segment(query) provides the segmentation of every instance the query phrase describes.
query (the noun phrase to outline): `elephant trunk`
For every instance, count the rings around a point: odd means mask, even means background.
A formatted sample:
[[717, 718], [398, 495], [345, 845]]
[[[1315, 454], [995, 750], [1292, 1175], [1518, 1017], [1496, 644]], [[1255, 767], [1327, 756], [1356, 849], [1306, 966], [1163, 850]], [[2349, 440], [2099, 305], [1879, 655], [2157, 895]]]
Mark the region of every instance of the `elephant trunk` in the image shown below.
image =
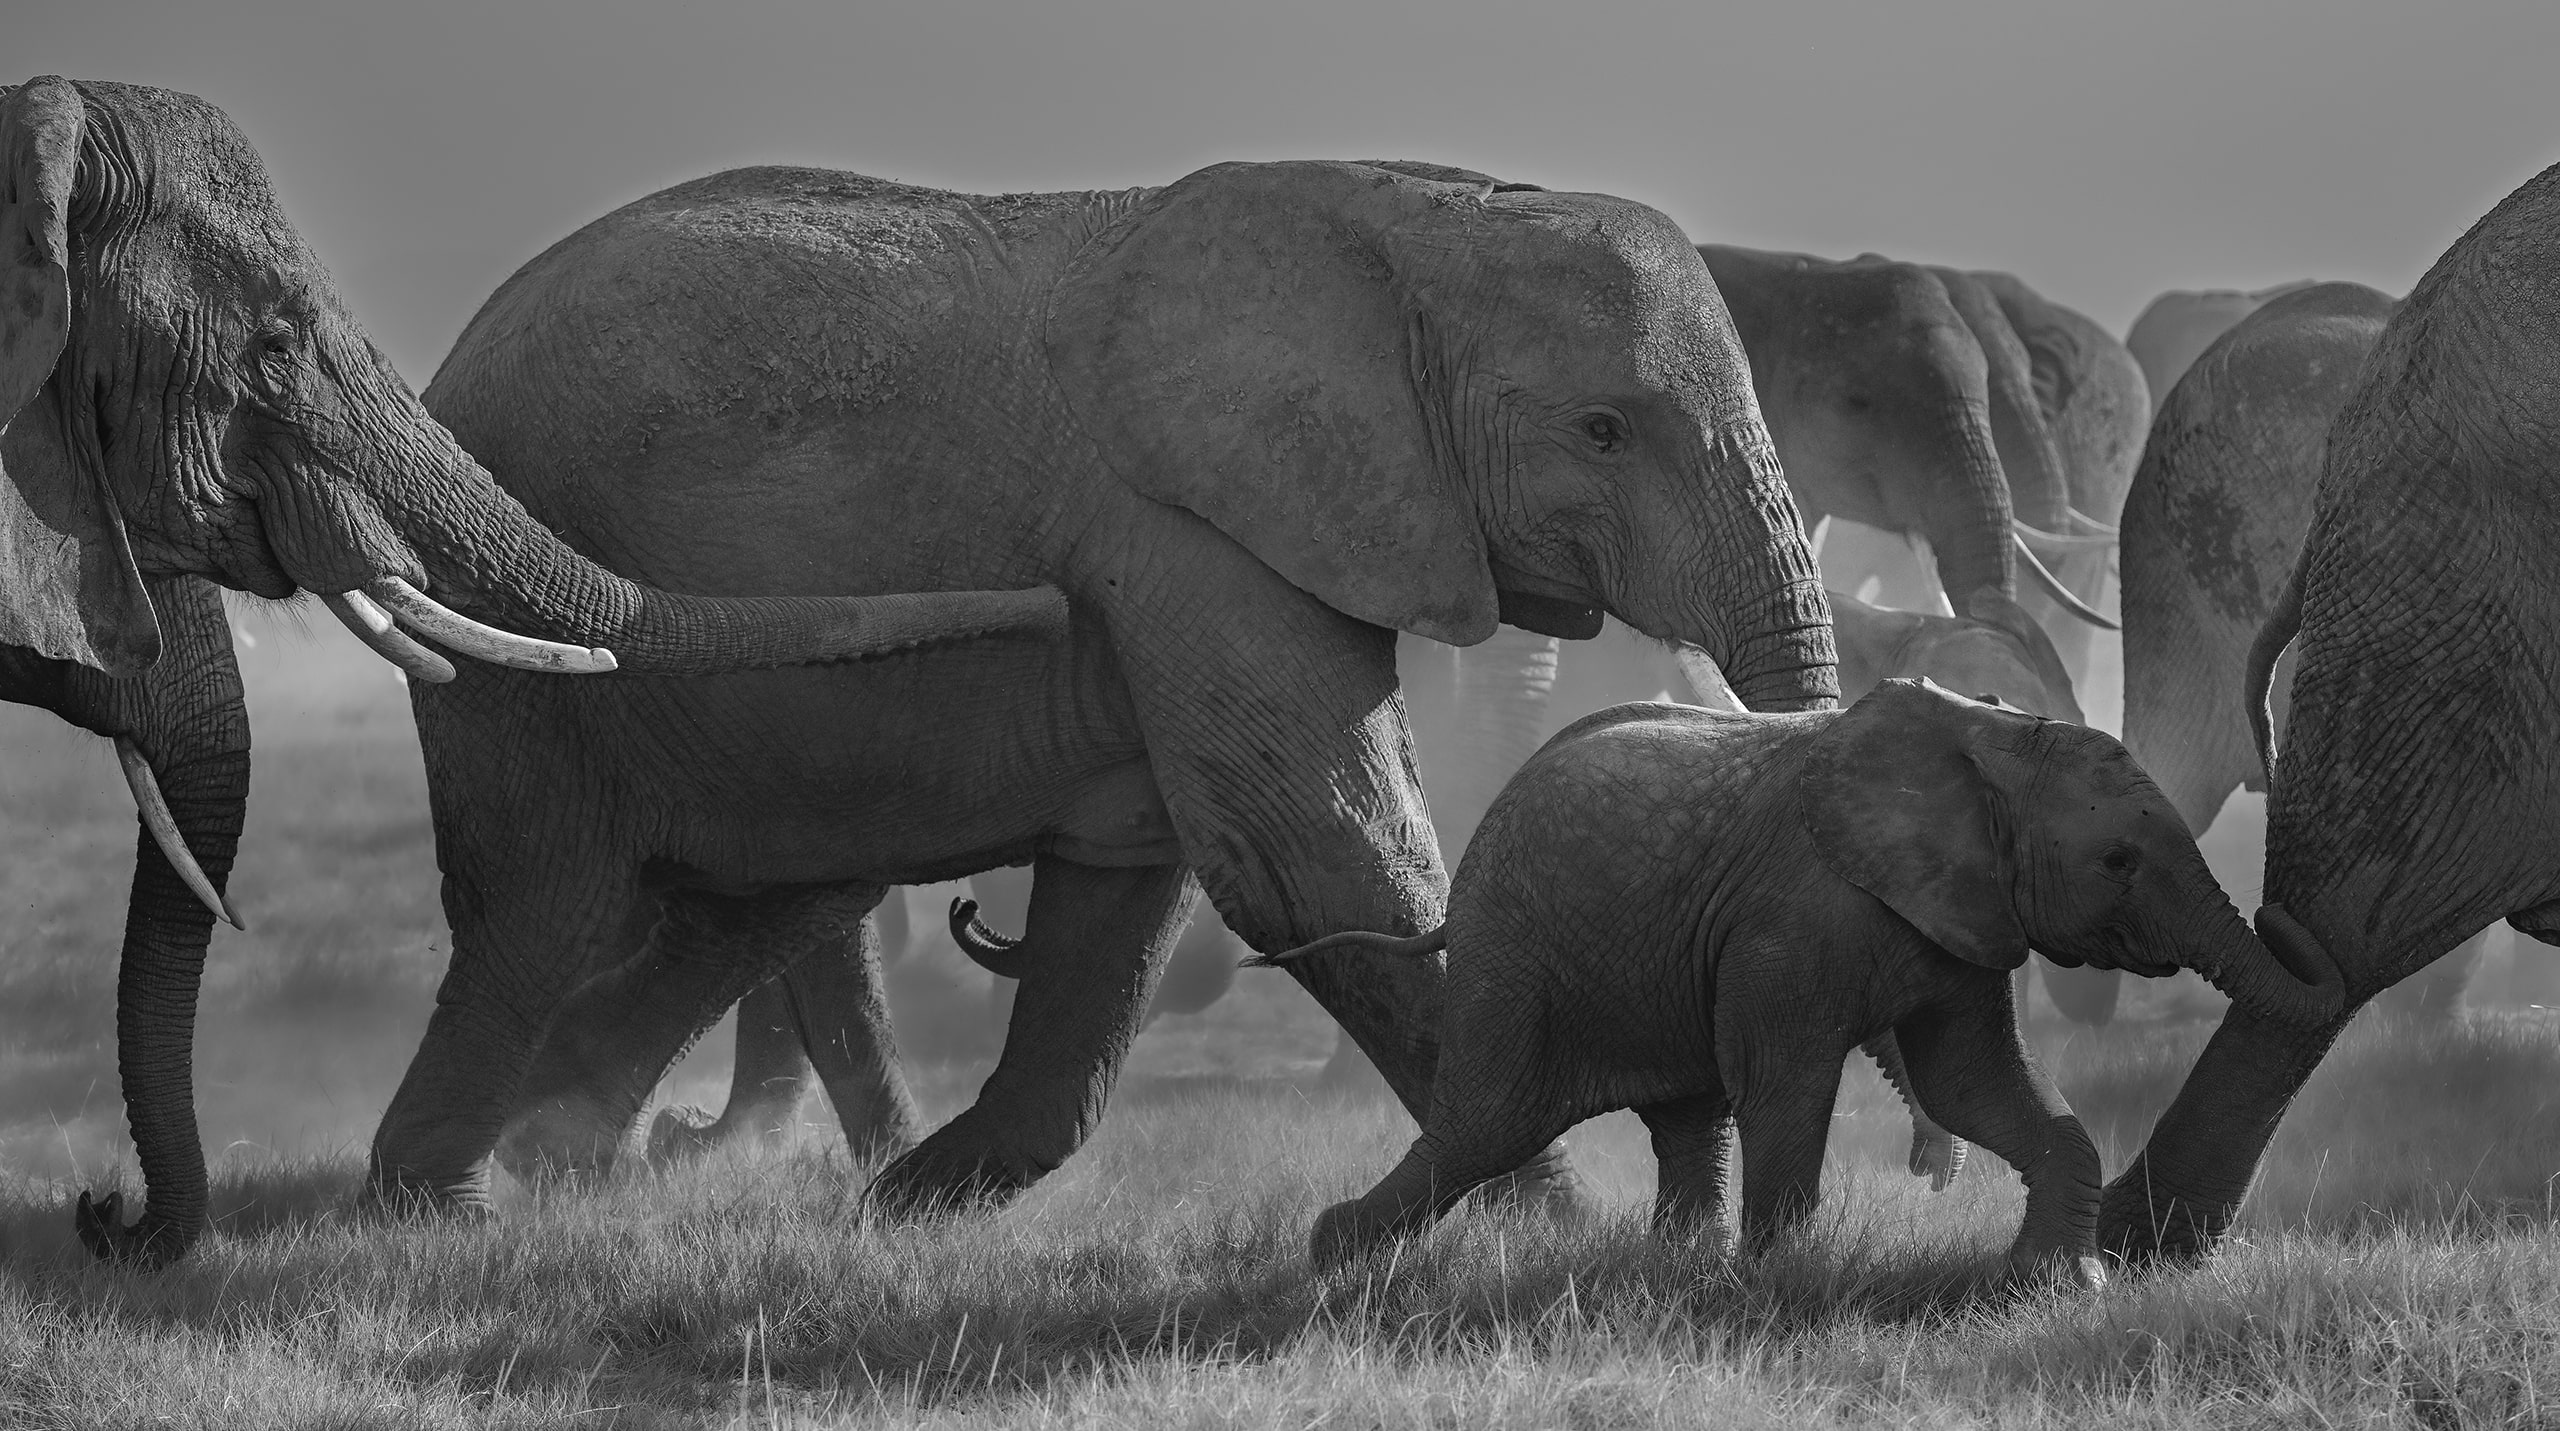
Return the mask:
[[2254, 1017], [2294, 1028], [2318, 1028], [2341, 1019], [2347, 1007], [2346, 983], [2339, 965], [2318, 940], [2280, 905], [2271, 903], [2260, 907], [2255, 935], [2222, 900], [2204, 918], [2205, 928], [2182, 949], [2178, 962], [2192, 968]]
[[1838, 704], [1839, 692], [1835, 645], [1828, 599], [1818, 580], [1808, 577], [1782, 586], [1757, 603], [1755, 623], [1718, 658], [1718, 664], [1736, 697], [1749, 709], [1765, 713], [1828, 709]]
[[2014, 599], [2017, 583], [2010, 484], [1983, 410], [1972, 402], [1958, 402], [1938, 418], [1940, 430], [1929, 446], [1950, 456], [1953, 469], [1940, 478], [1946, 487], [1929, 503], [1922, 532], [1931, 545], [1939, 581], [1953, 609], [1962, 612], [1969, 594], [1987, 587]]
[[[207, 1226], [208, 1182], [192, 1097], [193, 1034], [202, 972], [215, 916], [146, 828], [139, 834], [117, 988], [118, 1068], [148, 1201], [141, 1221], [130, 1229], [121, 1226], [116, 1199], [81, 1220], [83, 1239], [95, 1254], [161, 1266], [185, 1254]], [[188, 851], [218, 894], [227, 883], [243, 824], [250, 773], [250, 735], [243, 694], [218, 594], [192, 581], [183, 592], [164, 586], [170, 644], [134, 711], [133, 744], [150, 763], [163, 798]]]
[[634, 584], [588, 561], [547, 530], [439, 429], [447, 473], [410, 511], [393, 513], [392, 521], [426, 560], [433, 580], [514, 625], [612, 651], [624, 670], [653, 675], [688, 675], [873, 658], [940, 644], [992, 636], [1060, 636], [1065, 630], [1064, 601], [1054, 589], [893, 595], [859, 598], [711, 598], [672, 594]]

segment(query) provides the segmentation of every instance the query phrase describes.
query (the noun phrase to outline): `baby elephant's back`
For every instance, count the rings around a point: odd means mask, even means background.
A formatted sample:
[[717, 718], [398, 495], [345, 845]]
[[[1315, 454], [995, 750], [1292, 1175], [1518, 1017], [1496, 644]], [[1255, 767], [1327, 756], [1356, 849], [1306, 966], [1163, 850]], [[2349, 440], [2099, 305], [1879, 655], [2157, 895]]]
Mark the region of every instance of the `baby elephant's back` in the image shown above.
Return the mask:
[[1470, 928], [1516, 934], [1532, 927], [1575, 942], [1668, 939], [1693, 924], [1709, 873], [1719, 877], [1737, 864], [1734, 840], [1761, 847], [1798, 842], [1795, 784], [1808, 744], [1835, 712], [1768, 717], [1663, 703], [1634, 703], [1595, 713], [1561, 731], [1524, 766], [1488, 809], [1454, 878], [1450, 905], [1452, 958], [1463, 957]]

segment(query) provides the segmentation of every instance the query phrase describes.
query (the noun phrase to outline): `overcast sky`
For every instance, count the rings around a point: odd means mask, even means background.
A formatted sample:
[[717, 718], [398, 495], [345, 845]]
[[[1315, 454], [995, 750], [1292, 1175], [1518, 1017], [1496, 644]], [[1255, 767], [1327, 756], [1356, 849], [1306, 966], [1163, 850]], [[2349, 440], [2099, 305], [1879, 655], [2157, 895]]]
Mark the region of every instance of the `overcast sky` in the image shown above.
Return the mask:
[[2120, 331], [2157, 290], [2337, 276], [2402, 291], [2468, 223], [2560, 153], [2560, 3], [2193, 0], [1681, 3], [1172, 3], [676, 3], [672, 0], [274, 0], [12, 0], [5, 80], [50, 72], [182, 88], [226, 108], [263, 153], [288, 206], [380, 343], [422, 385], [471, 311], [516, 266], [586, 220], [663, 185], [740, 163], [807, 162], [981, 192], [1158, 184], [1218, 159], [1423, 157], [1555, 187], [1613, 192], [1661, 206], [1701, 240], [2006, 268]]

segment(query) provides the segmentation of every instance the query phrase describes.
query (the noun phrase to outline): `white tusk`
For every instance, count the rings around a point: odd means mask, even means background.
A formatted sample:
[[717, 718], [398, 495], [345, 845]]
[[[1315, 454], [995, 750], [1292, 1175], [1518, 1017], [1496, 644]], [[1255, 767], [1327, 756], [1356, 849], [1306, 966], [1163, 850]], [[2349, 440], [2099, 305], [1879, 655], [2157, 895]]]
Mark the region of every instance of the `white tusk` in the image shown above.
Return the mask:
[[323, 605], [362, 642], [412, 678], [431, 683], [443, 683], [453, 680], [456, 672], [449, 661], [400, 632], [391, 617], [359, 590], [322, 597]]
[[2018, 536], [2043, 550], [2055, 552], [2104, 549], [2115, 546], [2118, 539], [2112, 535], [2086, 535], [2053, 533], [2036, 528], [2014, 517], [2012, 524]]
[[2023, 536], [2012, 535], [2016, 559], [2044, 589], [2049, 597], [2069, 614], [2090, 625], [2109, 631], [2121, 630], [2120, 624], [2107, 618], [2089, 606], [2051, 573], [2039, 560]]
[[471, 620], [434, 601], [401, 578], [386, 575], [369, 582], [363, 591], [410, 629], [454, 651], [492, 663], [522, 669], [567, 674], [587, 674], [612, 672], [619, 666], [611, 651], [540, 640], [503, 631]]
[[2083, 533], [2113, 537], [2120, 535], [2120, 527], [2099, 520], [2066, 504], [2066, 513]]
[[245, 925], [195, 859], [181, 835], [148, 761], [129, 738], [115, 737], [113, 745], [142, 821], [161, 851], [190, 890], [210, 910], [236, 928], [245, 931]]

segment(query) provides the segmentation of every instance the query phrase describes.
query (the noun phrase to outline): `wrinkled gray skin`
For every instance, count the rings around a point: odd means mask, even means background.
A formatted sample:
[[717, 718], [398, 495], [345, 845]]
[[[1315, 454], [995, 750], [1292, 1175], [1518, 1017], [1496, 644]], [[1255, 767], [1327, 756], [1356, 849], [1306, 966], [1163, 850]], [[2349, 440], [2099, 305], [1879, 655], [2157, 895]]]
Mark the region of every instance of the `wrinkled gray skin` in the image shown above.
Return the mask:
[[[640, 1141], [640, 1111], [663, 1069], [720, 1011], [875, 903], [881, 891], [1031, 859], [1036, 873], [1023, 936], [1042, 952], [1020, 980], [1004, 1055], [975, 1105], [882, 1171], [873, 1195], [900, 1210], [1004, 1200], [1067, 1158], [1096, 1122], [1199, 883], [1253, 947], [1277, 950], [1338, 929], [1436, 924], [1446, 881], [1413, 778], [1392, 631], [1479, 642], [1505, 617], [1579, 631], [1608, 614], [1721, 655], [1745, 699], [1770, 707], [1821, 706], [1836, 692], [1827, 611], [1715, 287], [1676, 227], [1655, 211], [1604, 196], [1498, 191], [1371, 164], [1222, 164], [1158, 190], [974, 198], [824, 170], [744, 169], [683, 185], [602, 218], [519, 271], [471, 321], [425, 401], [537, 514], [603, 557], [685, 590], [936, 589], [1026, 579], [1065, 588], [1077, 621], [1069, 639], [1029, 652], [965, 651], [887, 667], [631, 687], [611, 708], [482, 671], [415, 695], [456, 948], [434, 1020], [373, 1145], [376, 1185], [479, 1208], [502, 1132], [518, 1165], [598, 1169]], [[1298, 973], [1418, 1110], [1435, 1054], [1439, 967], [1346, 954]]]
[[[1969, 276], [1990, 292], [2027, 357], [2035, 408], [2044, 420], [2065, 474], [2070, 510], [2063, 532], [2086, 536], [2117, 525], [2150, 422], [2154, 397], [2138, 362], [2122, 343], [2089, 317], [2043, 297], [2011, 274], [1979, 270]], [[2033, 584], [2024, 584], [2019, 600], [2052, 634], [2063, 663], [2075, 681], [2087, 682], [2092, 668], [2095, 627], [2073, 619]], [[2105, 607], [2114, 551], [2105, 545], [2050, 550], [2047, 563], [2055, 576], [2088, 606]], [[2004, 447], [2003, 465], [2013, 465]]]
[[2560, 735], [2552, 727], [2559, 608], [2548, 576], [2560, 451], [2560, 166], [2532, 178], [2454, 244], [2391, 315], [2329, 431], [2310, 531], [2250, 657], [2246, 703], [2271, 754], [2264, 697], [2288, 640], [2296, 660], [2285, 743], [2270, 782], [2263, 927], [2289, 916], [2343, 973], [2347, 1001], [2340, 1017], [2311, 1027], [2278, 1024], [2237, 1007], [2226, 1016], [2141, 1155], [2108, 1189], [2101, 1240], [2128, 1258], [2200, 1253], [2228, 1227], [2275, 1125], [2354, 1008], [2499, 918], [2547, 943], [2560, 939]]
[[2189, 366], [2220, 336], [2263, 305], [2286, 294], [2310, 286], [2315, 280], [2297, 280], [2258, 290], [2173, 290], [2160, 294], [2145, 307], [2128, 330], [2123, 343], [2141, 369], [2155, 406], [2163, 402]]
[[[351, 318], [324, 269], [280, 211], [260, 161], [230, 119], [198, 98], [158, 90], [42, 77], [0, 92], [0, 535], [0, 697], [46, 706], [85, 728], [132, 741], [153, 768], [185, 842], [218, 890], [232, 861], [246, 799], [249, 736], [228, 630], [212, 583], [279, 600], [307, 590], [330, 598], [398, 577], [457, 612], [534, 636], [614, 651], [625, 673], [714, 671], [866, 656], [945, 638], [1020, 629], [1054, 640], [1065, 619], [1056, 595], [743, 604], [670, 597], [595, 568], [526, 515], [431, 419]], [[95, 1253], [161, 1263], [183, 1254], [204, 1228], [205, 1170], [191, 1105], [192, 1020], [211, 918], [148, 841], [136, 873], [118, 988], [118, 1060], [149, 1201], [139, 1222], [121, 1226], [119, 1197], [79, 1212], [80, 1233]], [[410, 669], [431, 671], [443, 661], [397, 634], [371, 641]]]
[[[2389, 296], [2354, 283], [2295, 286], [2250, 313], [2206, 348], [2165, 396], [2124, 514], [2125, 741], [2201, 838], [2234, 788], [2266, 789], [2244, 698], [2248, 651], [2275, 607], [2310, 521], [2327, 433], [2396, 305]], [[2405, 1013], [2450, 1017], [2480, 956], [2485, 936], [2473, 936], [2449, 955], [2377, 998], [2381, 1005]], [[2284, 728], [2292, 663], [2277, 666], [2271, 690], [2275, 730]]]
[[2059, 1260], [2092, 1284], [2102, 1281], [2094, 1241], [2100, 1172], [2096, 1150], [2020, 1040], [2008, 976], [2030, 950], [2157, 975], [2192, 967], [2271, 1016], [2317, 1018], [2337, 997], [2297, 982], [2237, 917], [2166, 800], [2111, 737], [1957, 697], [1925, 682], [1892, 681], [1846, 711], [1766, 718], [1653, 703], [1616, 707], [1570, 726], [1519, 774], [1488, 814], [1456, 876], [1444, 931], [1451, 975], [1440, 1065], [1421, 1134], [1399, 1166], [1362, 1198], [1327, 1209], [1315, 1225], [1314, 1258], [1329, 1265], [1426, 1226], [1474, 1186], [1528, 1159], [1564, 1128], [1609, 1109], [1633, 1108], [1650, 1128], [1661, 1169], [1656, 1221], [1676, 1226], [1725, 1223], [1729, 1135], [1738, 1123], [1743, 1156], [1742, 1233], [1756, 1248], [1813, 1210], [1842, 1058], [1862, 1042], [1892, 1035], [1919, 1103], [1956, 1135], [1980, 1141], [2021, 1171], [2029, 1196], [2012, 1256], [2024, 1265]]

